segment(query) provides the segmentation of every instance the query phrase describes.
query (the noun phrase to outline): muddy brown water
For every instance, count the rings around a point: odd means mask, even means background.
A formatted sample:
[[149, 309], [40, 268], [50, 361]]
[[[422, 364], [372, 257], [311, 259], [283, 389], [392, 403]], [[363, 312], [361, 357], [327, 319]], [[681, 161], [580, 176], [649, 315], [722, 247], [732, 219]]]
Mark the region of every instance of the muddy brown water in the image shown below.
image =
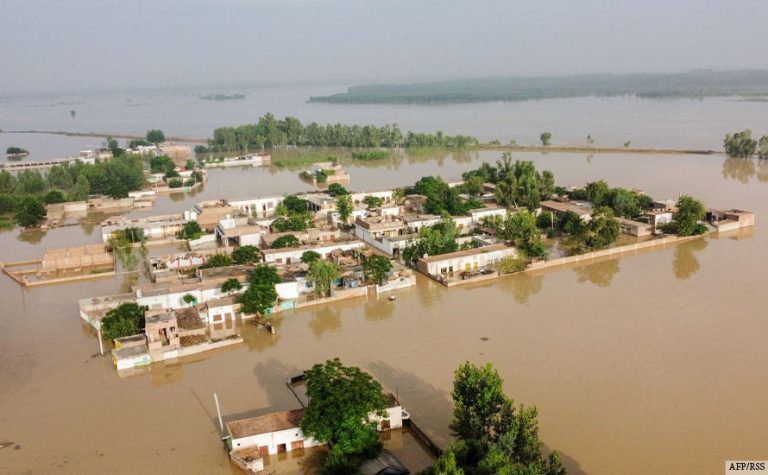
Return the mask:
[[[173, 364], [153, 366], [148, 374], [120, 379], [108, 357], [99, 357], [97, 340], [77, 315], [77, 299], [118, 292], [127, 283], [123, 277], [71, 285], [23, 290], [4, 275], [0, 280], [0, 438], [21, 447], [0, 449], [0, 473], [233, 473], [220, 441], [212, 394], [217, 391], [226, 418], [251, 416], [295, 407], [295, 400], [285, 387], [286, 377], [335, 355], [346, 363], [364, 367], [400, 398], [419, 425], [441, 445], [448, 443], [453, 370], [463, 361], [494, 362], [505, 380], [505, 390], [520, 403], [539, 407], [541, 440], [562, 453], [571, 473], [721, 473], [725, 459], [765, 459], [768, 455], [768, 314], [765, 310], [766, 234], [768, 203], [768, 172], [757, 160], [727, 160], [719, 157], [534, 154], [517, 154], [555, 172], [559, 184], [570, 185], [601, 178], [616, 186], [643, 188], [655, 198], [673, 198], [683, 191], [702, 198], [708, 205], [749, 209], [757, 212], [757, 227], [751, 231], [686, 243], [674, 248], [545, 273], [520, 275], [467, 287], [447, 289], [420, 276], [416, 287], [397, 293], [397, 301], [361, 299], [284, 314], [276, 319], [276, 336], [245, 326], [245, 345]], [[268, 169], [212, 170], [208, 185], [196, 195], [161, 199], [151, 213], [179, 212], [201, 197], [242, 197], [308, 189], [293, 172]], [[498, 153], [419, 161], [404, 165], [350, 167], [353, 189], [374, 189], [411, 183], [424, 174], [440, 174], [450, 179]], [[99, 228], [74, 226], [34, 235], [19, 235], [18, 230], [0, 233], [0, 260], [16, 260], [40, 256], [44, 249], [100, 241]]]

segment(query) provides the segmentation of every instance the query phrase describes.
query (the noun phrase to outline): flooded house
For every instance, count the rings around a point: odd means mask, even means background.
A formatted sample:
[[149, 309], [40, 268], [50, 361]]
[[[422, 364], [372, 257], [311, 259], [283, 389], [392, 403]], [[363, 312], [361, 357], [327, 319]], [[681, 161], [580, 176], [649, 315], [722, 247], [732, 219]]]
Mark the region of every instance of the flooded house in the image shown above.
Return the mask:
[[274, 217], [276, 207], [283, 201], [284, 197], [282, 196], [269, 196], [265, 197], [261, 197], [241, 199], [231, 199], [227, 200], [228, 204], [234, 208], [247, 215], [252, 216], [255, 218], [265, 218]]
[[350, 239], [346, 240], [336, 240], [328, 243], [304, 244], [297, 247], [293, 247], [273, 249], [263, 249], [261, 252], [264, 264], [287, 265], [300, 262], [302, 254], [307, 251], [313, 251], [318, 253], [323, 258], [329, 257], [332, 252], [336, 250], [340, 250], [344, 251], [348, 250], [365, 248], [365, 243], [357, 239]]
[[106, 243], [114, 232], [131, 228], [138, 228], [143, 230], [145, 238], [150, 241], [156, 240], [175, 239], [177, 232], [181, 231], [183, 225], [187, 222], [181, 214], [172, 214], [170, 215], [162, 215], [143, 218], [131, 218], [124, 216], [117, 216], [109, 218], [101, 223], [102, 240]]
[[706, 216], [706, 220], [720, 232], [730, 231], [746, 227], [754, 226], [755, 222], [755, 213], [748, 211], [733, 209], [708, 209]]
[[195, 203], [191, 210], [184, 212], [184, 219], [191, 221], [196, 221], [202, 229], [209, 232], [213, 232], [220, 220], [226, 217], [230, 217], [235, 216], [236, 209], [227, 203], [226, 200], [221, 199], [219, 200], [208, 200]]
[[423, 257], [417, 261], [417, 269], [424, 274], [442, 283], [453, 282], [459, 280], [468, 280], [479, 275], [497, 275], [493, 267], [502, 259], [508, 257], [516, 258], [519, 254], [516, 248], [500, 243], [439, 255]]
[[571, 212], [576, 214], [584, 221], [590, 221], [592, 212], [591, 203], [580, 201], [565, 201], [565, 202], [550, 200], [545, 200], [540, 203], [541, 210], [553, 213], [558, 218], [563, 217], [566, 213]]
[[622, 233], [637, 237], [643, 237], [650, 236], [654, 233], [655, 226], [649, 223], [645, 222], [628, 219], [620, 217], [615, 218], [619, 224], [620, 230]]

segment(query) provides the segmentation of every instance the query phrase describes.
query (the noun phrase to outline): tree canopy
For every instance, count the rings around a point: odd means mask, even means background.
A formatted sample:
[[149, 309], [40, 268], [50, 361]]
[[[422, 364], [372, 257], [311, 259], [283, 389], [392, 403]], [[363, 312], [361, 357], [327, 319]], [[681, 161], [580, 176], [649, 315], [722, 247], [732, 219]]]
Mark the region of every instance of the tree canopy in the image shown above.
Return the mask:
[[302, 255], [300, 259], [302, 263], [309, 264], [313, 263], [321, 258], [320, 254], [312, 250], [306, 250]]
[[727, 155], [731, 157], [736, 157], [747, 158], [754, 155], [757, 149], [757, 142], [752, 137], [752, 131], [746, 128], [745, 130], [731, 134], [727, 134], [724, 140], [724, 148]]
[[[380, 126], [368, 125], [318, 124], [314, 122], [305, 125], [293, 117], [287, 117], [281, 120], [276, 119], [273, 114], [267, 113], [254, 124], [248, 124], [235, 127], [221, 127], [214, 130], [213, 137], [208, 144], [208, 151], [239, 151], [251, 149], [269, 149], [287, 146], [339, 147], [364, 148], [434, 147], [459, 148], [474, 146], [478, 143], [476, 138], [462, 135], [448, 136], [440, 132], [430, 134], [409, 132], [405, 135], [396, 124]], [[376, 159], [384, 155], [377, 153], [373, 155], [357, 155], [356, 159]]]
[[467, 185], [472, 187], [477, 192], [477, 187], [481, 186], [480, 181], [496, 184], [496, 198], [499, 204], [508, 207], [526, 207], [532, 211], [536, 209], [542, 199], [549, 199], [555, 188], [555, 179], [553, 173], [547, 170], [540, 172], [536, 170], [535, 164], [531, 161], [524, 161], [518, 160], [513, 163], [511, 153], [504, 153], [494, 166], [484, 162], [478, 169], [465, 172], [462, 176]]
[[356, 367], [345, 367], [338, 358], [317, 364], [305, 373], [307, 388], [307, 396], [309, 401], [300, 424], [301, 431], [305, 435], [329, 444], [330, 452], [324, 467], [325, 471], [329, 473], [353, 472], [362, 461], [376, 455], [381, 449], [376, 421], [371, 419], [371, 415], [382, 417], [386, 416], [386, 405], [381, 385], [367, 373]]
[[363, 270], [365, 278], [374, 282], [379, 285], [381, 285], [392, 268], [392, 261], [387, 257], [379, 255], [372, 255], [363, 261]]
[[239, 264], [247, 264], [257, 262], [260, 260], [260, 253], [259, 249], [255, 246], [251, 245], [244, 245], [246, 246], [241, 246], [234, 250], [232, 254], [232, 259], [234, 263]]
[[542, 453], [542, 444], [539, 439], [537, 418], [538, 412], [535, 407], [515, 406], [514, 401], [503, 392], [503, 381], [492, 364], [478, 367], [466, 361], [456, 371], [452, 396], [454, 405], [453, 418], [450, 428], [457, 437], [457, 441], [450, 446], [429, 472], [436, 474], [519, 474], [564, 475], [566, 471], [557, 452], [553, 452], [546, 458]]
[[273, 242], [271, 247], [275, 249], [289, 247], [295, 247], [300, 245], [300, 240], [295, 236], [291, 234], [287, 234], [279, 237]]
[[144, 328], [144, 315], [147, 308], [139, 306], [136, 302], [127, 302], [121, 304], [114, 309], [108, 311], [101, 321], [101, 329], [103, 337], [109, 340], [137, 334], [142, 332]]
[[424, 204], [424, 211], [431, 214], [440, 215], [447, 213], [453, 216], [464, 215], [470, 210], [483, 207], [482, 203], [473, 197], [468, 200], [464, 200], [460, 195], [460, 190], [456, 187], [450, 187], [440, 176], [425, 176], [418, 180], [414, 186], [408, 189], [408, 193], [414, 193], [423, 195], [427, 198]]
[[307, 276], [307, 280], [314, 284], [315, 292], [319, 295], [325, 297], [330, 296], [333, 282], [340, 277], [339, 268], [337, 264], [331, 261], [319, 260], [315, 260], [310, 264]]
[[458, 245], [455, 237], [459, 234], [455, 224], [448, 216], [440, 222], [432, 226], [421, 228], [416, 239], [408, 243], [403, 252], [403, 258], [405, 262], [411, 265], [415, 265], [416, 261], [425, 255], [429, 256], [450, 253], [458, 250]]
[[246, 291], [238, 295], [237, 299], [241, 306], [241, 312], [248, 314], [256, 314], [265, 315], [266, 311], [272, 307], [277, 299], [277, 293], [275, 289], [275, 284], [282, 282], [275, 268], [265, 265], [258, 265], [252, 272], [248, 288]]
[[340, 195], [336, 200], [336, 205], [339, 216], [341, 222], [346, 224], [348, 222], [349, 218], [354, 210], [354, 206], [350, 197], [348, 194]]
[[704, 219], [706, 212], [705, 208], [702, 202], [690, 196], [684, 195], [677, 200], [677, 210], [673, 215], [674, 232], [680, 236], [691, 236], [705, 233], [707, 228], [699, 222]]
[[178, 239], [194, 240], [199, 239], [203, 234], [203, 230], [197, 222], [193, 220], [187, 222], [183, 224], [182, 228], [177, 234]]
[[155, 144], [165, 142], [165, 135], [161, 130], [157, 129], [149, 129], [146, 134], [146, 141]]

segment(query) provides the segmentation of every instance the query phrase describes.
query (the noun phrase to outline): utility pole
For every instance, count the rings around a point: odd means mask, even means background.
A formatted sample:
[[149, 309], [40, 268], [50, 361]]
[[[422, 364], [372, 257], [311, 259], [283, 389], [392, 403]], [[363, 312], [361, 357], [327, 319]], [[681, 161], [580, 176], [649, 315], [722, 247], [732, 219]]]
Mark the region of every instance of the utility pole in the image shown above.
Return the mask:
[[101, 329], [99, 324], [99, 327], [97, 331], [99, 344], [100, 349], [100, 353], [103, 357], [104, 353], [104, 349], [103, 345], [102, 334]]
[[218, 399], [217, 394], [218, 393], [214, 392], [214, 396], [216, 407], [219, 422], [220, 428], [220, 432], [223, 436], [224, 430], [223, 422], [222, 418]]

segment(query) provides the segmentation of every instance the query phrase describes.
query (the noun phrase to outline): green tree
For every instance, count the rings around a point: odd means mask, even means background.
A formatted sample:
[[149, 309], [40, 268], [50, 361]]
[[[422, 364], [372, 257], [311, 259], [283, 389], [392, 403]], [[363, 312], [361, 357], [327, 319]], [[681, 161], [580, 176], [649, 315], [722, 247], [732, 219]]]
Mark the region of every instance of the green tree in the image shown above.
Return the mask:
[[168, 178], [180, 176], [176, 170], [176, 166], [174, 161], [168, 156], [163, 155], [150, 158], [150, 171], [153, 173], [162, 173]]
[[314, 283], [315, 291], [319, 296], [327, 297], [331, 295], [331, 287], [334, 281], [340, 277], [339, 269], [337, 264], [333, 262], [321, 260], [316, 260], [310, 264], [308, 273], [307, 274], [307, 281]]
[[177, 238], [181, 239], [190, 240], [194, 240], [198, 239], [203, 235], [203, 231], [197, 221], [192, 220], [184, 224], [179, 232], [177, 232]]
[[336, 201], [336, 205], [339, 215], [340, 221], [345, 224], [348, 223], [349, 218], [354, 210], [354, 206], [350, 197], [347, 193], [338, 197]]
[[64, 166], [56, 165], [49, 169], [46, 175], [46, 179], [50, 188], [68, 191], [73, 185], [73, 177]]
[[144, 315], [147, 308], [140, 306], [134, 302], [124, 302], [114, 309], [108, 311], [102, 319], [100, 324], [103, 337], [108, 340], [112, 340], [141, 333], [144, 328]]
[[63, 192], [57, 189], [53, 189], [46, 193], [43, 199], [46, 204], [60, 203], [67, 202], [66, 197]]
[[706, 233], [706, 226], [698, 222], [705, 218], [706, 211], [702, 202], [690, 196], [684, 195], [679, 198], [677, 205], [677, 210], [673, 215], [673, 219], [676, 233], [680, 236], [688, 236]]
[[287, 234], [279, 237], [273, 242], [271, 247], [275, 249], [289, 247], [298, 247], [301, 243], [297, 237], [291, 234]]
[[753, 156], [757, 149], [757, 143], [751, 136], [752, 132], [748, 129], [732, 134], [727, 134], [724, 140], [724, 148], [728, 157], [736, 157], [747, 158]]
[[378, 285], [382, 285], [388, 274], [392, 268], [392, 261], [387, 257], [379, 255], [372, 255], [363, 261], [363, 270], [365, 278], [374, 282]]
[[762, 135], [759, 141], [758, 155], [760, 159], [768, 159], [768, 135]]
[[234, 263], [239, 264], [247, 264], [257, 262], [260, 260], [260, 253], [259, 249], [255, 246], [249, 245], [239, 247], [233, 251], [232, 256]]
[[403, 251], [403, 258], [405, 262], [412, 266], [424, 255], [430, 256], [444, 254], [457, 251], [458, 247], [456, 240], [458, 233], [455, 223], [449, 217], [445, 217], [438, 223], [429, 227], [424, 227], [419, 230], [418, 238], [408, 243], [406, 247]]
[[321, 256], [320, 254], [316, 252], [311, 250], [306, 250], [302, 255], [300, 259], [302, 263], [308, 264], [309, 265], [318, 260], [322, 257]]
[[365, 205], [369, 208], [377, 208], [381, 206], [384, 202], [385, 201], [381, 198], [374, 196], [370, 195], [366, 195], [362, 200]]
[[335, 197], [339, 197], [343, 195], [347, 195], [349, 194], [348, 190], [341, 185], [337, 183], [333, 183], [328, 186], [327, 192], [329, 196]]
[[606, 206], [594, 208], [589, 222], [585, 222], [575, 215], [575, 219], [568, 214], [562, 222], [564, 227], [570, 234], [568, 242], [573, 252], [579, 253], [592, 251], [602, 249], [607, 247], [618, 239], [620, 232], [620, 226], [616, 219], [612, 209]]
[[356, 367], [345, 367], [337, 357], [322, 364], [317, 364], [305, 373], [307, 388], [306, 392], [309, 401], [300, 424], [302, 433], [316, 440], [329, 444], [330, 452], [324, 468], [326, 472], [340, 473], [339, 467], [354, 474], [354, 469], [365, 459], [375, 455], [382, 449], [377, 430], [377, 424], [370, 416], [386, 417], [386, 404], [380, 384], [367, 373]]
[[232, 259], [229, 255], [225, 254], [218, 253], [207, 257], [205, 263], [202, 267], [205, 268], [212, 268], [227, 267], [233, 265]]
[[187, 294], [183, 295], [182, 299], [186, 304], [191, 306], [196, 305], [197, 301], [197, 299], [194, 295], [190, 294]]
[[46, 217], [46, 209], [42, 202], [39, 198], [32, 196], [25, 196], [21, 201], [16, 214], [16, 219], [19, 224], [24, 227], [32, 227], [37, 225]]
[[537, 226], [535, 215], [527, 210], [522, 210], [518, 212], [508, 215], [506, 219], [502, 222], [501, 228], [497, 230], [497, 234], [506, 241], [510, 242], [528, 257], [535, 258], [546, 259], [549, 254], [543, 242], [542, 236]]
[[149, 129], [146, 134], [146, 140], [151, 143], [155, 144], [165, 142], [165, 135], [161, 130], [157, 129]]
[[242, 285], [237, 278], [230, 278], [223, 283], [221, 287], [221, 292], [226, 294], [235, 293], [242, 289]]
[[[458, 466], [473, 473], [486, 474], [524, 474], [565, 475], [565, 470], [556, 451], [546, 458], [541, 453], [542, 445], [538, 437], [537, 408], [515, 407], [513, 400], [503, 393], [503, 381], [490, 363], [481, 368], [466, 361], [456, 370], [453, 390], [454, 418], [450, 426], [459, 439], [457, 443], [451, 445], [447, 453], [452, 453]], [[454, 466], [446, 463], [451, 455], [444, 455], [446, 460], [441, 465]]]
[[270, 309], [277, 299], [277, 293], [274, 286], [282, 281], [274, 268], [266, 265], [259, 265], [253, 270], [248, 288], [246, 291], [238, 295], [237, 299], [241, 306], [242, 313], [265, 315], [268, 309]]
[[72, 193], [72, 198], [75, 200], [82, 201], [87, 199], [90, 192], [90, 185], [88, 179], [83, 175], [79, 175], [76, 180]]
[[546, 146], [550, 145], [550, 142], [552, 134], [549, 132], [544, 132], [540, 134], [540, 139], [542, 143], [542, 145]]

